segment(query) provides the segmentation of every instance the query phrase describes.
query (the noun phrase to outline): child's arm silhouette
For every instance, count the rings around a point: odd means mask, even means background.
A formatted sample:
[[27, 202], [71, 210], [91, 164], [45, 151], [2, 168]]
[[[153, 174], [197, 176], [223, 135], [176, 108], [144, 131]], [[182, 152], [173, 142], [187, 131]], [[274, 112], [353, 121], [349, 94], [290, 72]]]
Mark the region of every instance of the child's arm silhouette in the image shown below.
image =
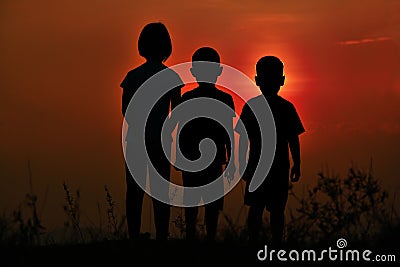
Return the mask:
[[247, 177], [244, 176], [244, 173], [247, 162], [247, 155], [249, 142], [246, 136], [241, 134], [239, 138], [239, 156], [238, 154], [239, 160], [239, 174], [244, 181], [247, 181]]
[[173, 89], [171, 93], [170, 100], [170, 112], [165, 126], [167, 127], [166, 130], [170, 138], [171, 143], [173, 139], [172, 134], [174, 129], [176, 128], [178, 121], [175, 115], [174, 117], [172, 111], [180, 104], [181, 100], [181, 87], [176, 87], [178, 88]]
[[300, 158], [300, 146], [299, 137], [300, 136], [296, 135], [289, 138], [289, 146], [292, 157], [293, 163], [293, 165], [291, 169], [290, 176], [292, 182], [296, 182], [299, 181], [301, 175], [300, 166], [301, 161]]
[[181, 98], [181, 87], [176, 87], [178, 88], [173, 89], [171, 95], [171, 111], [180, 104]]
[[235, 150], [234, 141], [233, 123], [233, 119], [231, 119], [231, 123], [229, 124], [229, 128], [228, 132], [229, 136], [229, 140], [226, 140], [226, 142], [225, 146], [227, 151], [228, 161], [228, 167], [230, 161], [230, 168], [226, 169], [226, 176], [228, 179], [228, 181], [232, 181], [234, 177], [235, 169], [235, 161], [233, 155], [235, 154], [230, 152]]

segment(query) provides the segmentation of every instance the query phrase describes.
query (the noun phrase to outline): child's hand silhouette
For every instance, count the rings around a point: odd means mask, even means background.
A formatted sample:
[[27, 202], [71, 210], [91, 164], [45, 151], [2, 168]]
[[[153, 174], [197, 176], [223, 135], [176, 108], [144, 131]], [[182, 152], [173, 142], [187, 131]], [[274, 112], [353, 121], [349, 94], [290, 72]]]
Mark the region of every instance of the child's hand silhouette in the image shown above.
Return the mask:
[[291, 171], [290, 175], [291, 181], [292, 182], [298, 182], [300, 178], [301, 174], [300, 170], [300, 166], [295, 164], [292, 168]]
[[234, 179], [234, 174], [236, 169], [235, 168], [234, 163], [233, 165], [232, 163], [230, 168], [226, 168], [225, 172], [225, 176], [227, 179], [229, 183]]

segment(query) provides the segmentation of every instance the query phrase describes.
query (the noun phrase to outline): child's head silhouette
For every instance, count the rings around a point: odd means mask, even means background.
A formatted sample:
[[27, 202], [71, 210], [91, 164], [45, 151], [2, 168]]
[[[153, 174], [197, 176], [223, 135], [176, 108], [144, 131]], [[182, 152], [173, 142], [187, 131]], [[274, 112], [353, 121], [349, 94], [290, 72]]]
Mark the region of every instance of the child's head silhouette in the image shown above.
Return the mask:
[[143, 57], [148, 61], [155, 61], [164, 62], [168, 59], [172, 52], [172, 45], [170, 36], [168, 31], [166, 27], [163, 23], [159, 22], [153, 22], [145, 25], [140, 34], [138, 41], [138, 46], [139, 54]]
[[264, 95], [274, 95], [278, 93], [281, 86], [283, 86], [285, 81], [285, 77], [283, 71], [284, 65], [280, 59], [274, 56], [265, 56], [258, 60], [256, 67], [256, 75], [255, 79], [256, 83], [260, 88], [260, 89]]
[[[208, 83], [215, 84], [216, 80], [221, 74], [223, 69], [220, 65], [220, 57], [217, 51], [210, 47], [202, 47], [196, 50], [192, 56], [192, 64], [191, 73], [196, 79], [199, 83]], [[216, 64], [209, 64], [203, 62], [211, 62]]]

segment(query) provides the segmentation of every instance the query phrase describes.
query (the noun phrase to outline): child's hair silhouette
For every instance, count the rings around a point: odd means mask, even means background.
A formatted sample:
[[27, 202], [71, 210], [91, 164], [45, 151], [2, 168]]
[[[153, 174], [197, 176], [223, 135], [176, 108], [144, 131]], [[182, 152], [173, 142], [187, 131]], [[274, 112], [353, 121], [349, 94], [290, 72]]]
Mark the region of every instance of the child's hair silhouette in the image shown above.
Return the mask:
[[203, 82], [208, 83], [215, 83], [218, 77], [222, 72], [222, 68], [220, 65], [220, 57], [218, 53], [214, 48], [208, 47], [202, 47], [196, 50], [192, 56], [192, 65], [191, 72], [198, 82], [203, 83]]
[[255, 78], [257, 84], [264, 95], [277, 94], [280, 88], [280, 87], [284, 85], [285, 79], [284, 73], [283, 68], [284, 70], [284, 65], [280, 59], [274, 56], [263, 56], [256, 64], [256, 72], [257, 74]]
[[[146, 25], [142, 30], [139, 37], [138, 42], [138, 46], [139, 54], [147, 60], [154, 61], [160, 61], [165, 62], [170, 56], [172, 52], [172, 44], [170, 36], [168, 31], [165, 25], [159, 22], [154, 22]], [[154, 39], [156, 35], [157, 39]]]
[[206, 61], [211, 62], [220, 63], [220, 57], [217, 51], [214, 49], [210, 47], [202, 47], [197, 50], [196, 50], [192, 56], [192, 62], [201, 61]]

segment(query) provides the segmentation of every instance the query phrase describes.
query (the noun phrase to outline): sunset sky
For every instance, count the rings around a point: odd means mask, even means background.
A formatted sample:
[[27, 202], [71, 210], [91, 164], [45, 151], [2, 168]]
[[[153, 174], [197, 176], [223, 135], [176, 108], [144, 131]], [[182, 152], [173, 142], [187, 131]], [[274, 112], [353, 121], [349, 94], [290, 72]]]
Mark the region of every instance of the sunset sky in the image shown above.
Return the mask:
[[[89, 0], [85, 1], [69, 0], [5, 0], [0, 4], [0, 212], [10, 212], [20, 205], [29, 189], [28, 174], [28, 159], [33, 173], [33, 188], [39, 197], [39, 208], [45, 224], [51, 230], [66, 221], [62, 208], [64, 201], [62, 184], [65, 180], [73, 190], [80, 188], [83, 216], [97, 221], [97, 201], [104, 207], [105, 201], [104, 185], [107, 184], [122, 213], [124, 204], [125, 183], [121, 137], [121, 89], [119, 85], [127, 72], [143, 62], [137, 51], [137, 41], [140, 31], [145, 24], [155, 21], [163, 22], [170, 31], [174, 50], [166, 66], [189, 61], [193, 52], [201, 46], [211, 46], [219, 51], [223, 63], [238, 69], [253, 79], [257, 60], [264, 55], [276, 55], [285, 63], [286, 84], [281, 90], [281, 95], [294, 103], [306, 128], [306, 133], [301, 136], [302, 150], [302, 180], [296, 187], [302, 188], [315, 183], [318, 171], [328, 168], [343, 176], [353, 161], [363, 168], [368, 168], [372, 157], [374, 172], [391, 194], [400, 190], [400, 2], [396, 0], [356, 1], [309, 0], [305, 1], [227, 0], [178, 1]], [[227, 202], [227, 211], [242, 206], [240, 194]]]

